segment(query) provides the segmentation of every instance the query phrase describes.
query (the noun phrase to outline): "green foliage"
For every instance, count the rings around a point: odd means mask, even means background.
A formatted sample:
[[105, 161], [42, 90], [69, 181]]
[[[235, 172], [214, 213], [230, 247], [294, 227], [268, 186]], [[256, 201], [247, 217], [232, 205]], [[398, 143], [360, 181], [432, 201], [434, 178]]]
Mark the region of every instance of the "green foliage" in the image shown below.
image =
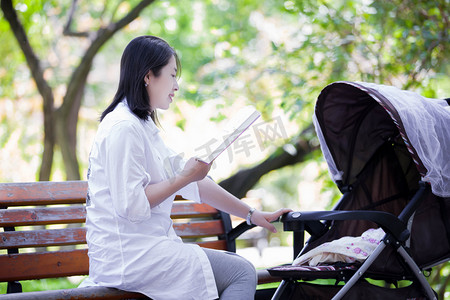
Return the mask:
[[[448, 39], [445, 4], [421, 1], [323, 1], [290, 1], [280, 2], [264, 1], [254, 4], [251, 10], [240, 8], [238, 20], [232, 15], [220, 29], [221, 36], [209, 36], [209, 47], [214, 49], [214, 56], [209, 55], [203, 66], [197, 65], [194, 69], [196, 83], [186, 82], [196, 86], [195, 92], [185, 97], [190, 101], [204, 102], [208, 99], [221, 99], [230, 106], [236, 98], [244, 98], [263, 112], [263, 116], [271, 116], [274, 110], [279, 107], [298, 123], [299, 131], [310, 123], [315, 100], [321, 89], [329, 83], [339, 80], [357, 80], [396, 85], [401, 88], [412, 89], [432, 97], [443, 97], [442, 89], [450, 82], [439, 73], [448, 71]], [[279, 199], [286, 199], [286, 194], [296, 200], [298, 195], [289, 186], [302, 179], [297, 174], [283, 175], [284, 171], [272, 176], [280, 178], [263, 182], [278, 190]], [[214, 1], [216, 9], [219, 2], [225, 7], [219, 14], [209, 10], [210, 1], [201, 7], [205, 10], [204, 24], [214, 24], [211, 30], [217, 31], [215, 24], [231, 11], [235, 14], [238, 4], [223, 5], [227, 1]], [[324, 191], [331, 191], [333, 202], [340, 197], [335, 186], [327, 177], [328, 173], [322, 168], [321, 177], [324, 181]], [[180, 50], [184, 57], [192, 57], [190, 48], [182, 44]], [[235, 31], [236, 25], [251, 29], [244, 34], [244, 30]]]
[[445, 263], [437, 266], [433, 268], [433, 271], [428, 279], [433, 288], [438, 294], [438, 299], [450, 299], [450, 261]]
[[[270, 116], [276, 107], [280, 107], [303, 128], [311, 121], [305, 118], [297, 118], [299, 114], [311, 115], [316, 96], [325, 85], [337, 80], [358, 80], [379, 82], [407, 88], [425, 89], [430, 95], [430, 81], [441, 73], [448, 72], [448, 35], [445, 20], [448, 19], [445, 0], [436, 3], [427, 1], [319, 1], [229, 1], [225, 0], [193, 1], [157, 1], [122, 33], [109, 43], [108, 48], [102, 52], [103, 61], [116, 60], [124, 46], [132, 37], [141, 34], [150, 34], [162, 36], [178, 51], [183, 65], [181, 97], [199, 106], [210, 99], [221, 99], [228, 105], [241, 98], [263, 110], [263, 115]], [[78, 38], [65, 38], [64, 44], [58, 42], [57, 33], [66, 22], [71, 3], [62, 4], [56, 1], [24, 1], [15, 5], [29, 35], [31, 43], [40, 58], [44, 59], [43, 68], [53, 70], [49, 79], [53, 86], [63, 86], [68, 80], [69, 71], [80, 59], [70, 57], [80, 57], [83, 49]], [[92, 31], [120, 17], [137, 2], [107, 1], [79, 1], [71, 27], [72, 31]], [[4, 88], [13, 82], [14, 72], [5, 72], [23, 64], [23, 59], [4, 19], [0, 23], [0, 30], [8, 36], [0, 50], [7, 58], [0, 63], [0, 79]], [[87, 90], [87, 104], [102, 106], [110, 99], [112, 93], [103, 82], [90, 81]], [[3, 88], [2, 95], [12, 90]]]
[[298, 201], [299, 197], [298, 184], [303, 179], [301, 175], [302, 165], [297, 165], [295, 166], [286, 167], [280, 170], [271, 172], [265, 175], [265, 176], [258, 185], [260, 187], [264, 187], [268, 193], [275, 195], [278, 201], [272, 205], [265, 205], [264, 209], [269, 210], [273, 210], [278, 208], [276, 207], [283, 207], [298, 208]]
[[[93, 67], [94, 75], [86, 87], [84, 105], [100, 111], [112, 97], [111, 79], [106, 78], [105, 73], [115, 73], [105, 68], [112, 61], [117, 62], [121, 52], [130, 39], [140, 34], [153, 34], [165, 38], [179, 53], [183, 65], [180, 98], [199, 106], [210, 100], [217, 100], [217, 114], [210, 119], [217, 121], [224, 120], [223, 109], [237, 101], [255, 105], [262, 113], [264, 119], [270, 119], [275, 111], [281, 109], [297, 124], [299, 132], [310, 124], [315, 100], [325, 85], [338, 80], [355, 80], [370, 81], [414, 89], [429, 97], [449, 97], [448, 32], [448, 1], [386, 1], [323, 0], [317, 1], [251, 1], [206, 0], [188, 1], [167, 0], [154, 2], [140, 17], [108, 43], [99, 55]], [[19, 18], [23, 22], [33, 48], [40, 59], [48, 79], [55, 91], [64, 91], [72, 70], [80, 60], [86, 44], [84, 39], [69, 37], [58, 38], [68, 20], [70, 2], [42, 1], [14, 1]], [[0, 30], [2, 37], [0, 71], [0, 97], [27, 99], [38, 95], [32, 86], [24, 93], [19, 85], [29, 81], [29, 73], [19, 47], [13, 37], [6, 21], [0, 18]], [[137, 1], [96, 1], [78, 1], [70, 29], [79, 32], [93, 31], [123, 16]], [[331, 190], [335, 200], [338, 195], [324, 168], [321, 172], [325, 190]], [[2, 144], [7, 141], [11, 121], [2, 115]], [[181, 116], [176, 124], [183, 129], [186, 120]], [[63, 93], [56, 92], [56, 102], [61, 100]], [[279, 190], [289, 191], [280, 183]], [[288, 176], [292, 182], [301, 178]], [[291, 197], [296, 197], [295, 192], [289, 192]], [[320, 156], [310, 157], [317, 161]]]
[[[60, 278], [45, 279], [37, 280], [31, 280], [21, 281], [23, 292], [41, 291], [52, 290], [65, 289], [76, 288], [79, 284], [81, 279], [75, 278], [71, 280], [67, 277], [62, 277]], [[0, 282], [0, 294], [6, 294], [7, 284], [6, 282]]]
[[9, 29], [9, 25], [2, 15], [0, 18], [0, 34], [2, 37], [2, 42], [0, 48], [0, 57], [2, 58], [0, 61], [0, 97], [14, 97], [16, 93], [13, 84], [14, 78], [20, 74], [19, 72], [10, 72], [10, 70], [16, 70], [21, 67], [22, 71], [27, 75], [23, 77], [28, 77], [28, 70], [23, 70], [24, 57], [21, 53], [19, 48], [14, 38], [12, 33]]

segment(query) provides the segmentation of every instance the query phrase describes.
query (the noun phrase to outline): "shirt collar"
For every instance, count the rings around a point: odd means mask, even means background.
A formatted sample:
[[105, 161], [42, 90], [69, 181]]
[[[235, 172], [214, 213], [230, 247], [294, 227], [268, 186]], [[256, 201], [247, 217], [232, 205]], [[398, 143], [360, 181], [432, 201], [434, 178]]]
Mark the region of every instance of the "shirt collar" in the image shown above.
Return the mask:
[[154, 135], [158, 134], [160, 130], [159, 129], [151, 118], [147, 119], [149, 120], [143, 121], [148, 129], [150, 134]]
[[[152, 134], [150, 135], [155, 135], [159, 133], [160, 130], [158, 128], [152, 119], [151, 120], [150, 116], [148, 120], [144, 120], [140, 119], [141, 123], [148, 129], [148, 133]], [[123, 105], [132, 113], [128, 105], [126, 98], [125, 98], [121, 101], [122, 105]]]

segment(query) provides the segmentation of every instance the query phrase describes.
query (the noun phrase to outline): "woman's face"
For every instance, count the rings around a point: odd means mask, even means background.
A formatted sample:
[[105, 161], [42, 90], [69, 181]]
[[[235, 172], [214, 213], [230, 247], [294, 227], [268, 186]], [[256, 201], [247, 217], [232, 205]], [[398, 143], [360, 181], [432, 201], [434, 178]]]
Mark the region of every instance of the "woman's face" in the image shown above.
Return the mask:
[[177, 68], [176, 61], [174, 56], [172, 56], [167, 65], [162, 68], [159, 76], [155, 77], [152, 71], [147, 74], [144, 80], [148, 85], [146, 88], [149, 95], [150, 102], [150, 106], [154, 109], [158, 109], [167, 110], [170, 104], [173, 100], [174, 94], [179, 88], [177, 81]]

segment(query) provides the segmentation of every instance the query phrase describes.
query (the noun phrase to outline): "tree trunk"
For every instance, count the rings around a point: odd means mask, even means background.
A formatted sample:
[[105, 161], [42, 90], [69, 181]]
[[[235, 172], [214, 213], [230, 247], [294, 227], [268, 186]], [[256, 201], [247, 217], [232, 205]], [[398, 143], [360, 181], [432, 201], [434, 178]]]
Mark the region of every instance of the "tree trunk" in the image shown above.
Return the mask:
[[92, 65], [93, 56], [87, 60], [85, 55], [79, 66], [74, 72], [68, 86], [68, 90], [64, 98], [63, 105], [56, 111], [57, 119], [57, 143], [60, 147], [64, 163], [67, 180], [77, 180], [81, 179], [77, 154], [77, 127], [79, 111], [81, 106], [88, 75]]
[[79, 166], [76, 151], [76, 122], [71, 121], [67, 118], [66, 118], [60, 113], [56, 113], [56, 131], [57, 143], [60, 148], [64, 164], [66, 176], [66, 180], [80, 180], [80, 175]]
[[78, 116], [83, 97], [88, 75], [91, 69], [94, 58], [104, 44], [117, 32], [139, 16], [140, 12], [155, 0], [144, 0], [134, 7], [128, 14], [118, 21], [98, 30], [95, 34], [92, 42], [86, 51], [79, 65], [74, 71], [70, 80], [65, 97], [61, 106], [57, 111], [58, 115], [57, 141], [61, 149], [66, 171], [67, 180], [76, 180], [80, 179], [80, 174], [78, 161], [76, 151], [77, 128]]
[[39, 173], [39, 180], [49, 180], [52, 166], [55, 141], [53, 108], [54, 110], [54, 97], [52, 89], [44, 78], [43, 72], [39, 60], [31, 46], [25, 31], [13, 7], [11, 0], [1, 0], [1, 8], [4, 14], [5, 18], [8, 22], [15, 37], [24, 55], [39, 92], [43, 98], [44, 126], [44, 148], [42, 158], [41, 167]]
[[[118, 31], [138, 17], [142, 10], [151, 4], [155, 0], [142, 0], [121, 19], [106, 26], [93, 33], [79, 35], [83, 37], [92, 37], [92, 42], [82, 59], [79, 66], [75, 69], [67, 86], [67, 92], [63, 100], [63, 104], [56, 111], [54, 105], [54, 97], [52, 89], [44, 78], [40, 62], [33, 50], [23, 27], [10, 0], [1, 0], [1, 8], [21, 49], [24, 54], [34, 80], [43, 99], [44, 137], [44, 148], [39, 176], [39, 180], [50, 180], [53, 161], [54, 147], [56, 143], [60, 146], [68, 180], [80, 180], [80, 173], [76, 150], [78, 116], [88, 76], [95, 56], [103, 45]], [[70, 31], [70, 21], [64, 30], [74, 37], [74, 33]], [[71, 10], [71, 18], [76, 6], [75, 1]]]
[[54, 148], [56, 140], [55, 127], [56, 122], [55, 121], [53, 109], [53, 99], [50, 101], [44, 99], [43, 111], [44, 127], [44, 146], [39, 174], [39, 181], [49, 181], [51, 173], [53, 161], [54, 152]]

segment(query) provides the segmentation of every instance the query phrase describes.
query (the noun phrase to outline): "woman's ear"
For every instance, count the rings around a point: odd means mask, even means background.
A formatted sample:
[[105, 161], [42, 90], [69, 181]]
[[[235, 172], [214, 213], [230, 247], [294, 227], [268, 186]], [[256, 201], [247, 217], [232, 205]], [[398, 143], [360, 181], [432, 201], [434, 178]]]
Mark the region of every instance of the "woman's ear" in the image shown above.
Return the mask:
[[153, 74], [152, 71], [150, 71], [145, 75], [144, 80], [146, 86], [150, 84], [151, 76], [152, 78]]

